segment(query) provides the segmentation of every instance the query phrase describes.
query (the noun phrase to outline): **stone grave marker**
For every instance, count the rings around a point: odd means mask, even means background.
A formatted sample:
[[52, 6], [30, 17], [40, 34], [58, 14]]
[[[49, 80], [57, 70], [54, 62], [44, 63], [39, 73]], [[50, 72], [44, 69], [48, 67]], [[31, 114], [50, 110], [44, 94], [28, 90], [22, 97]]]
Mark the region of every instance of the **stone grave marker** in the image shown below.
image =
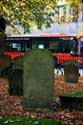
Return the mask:
[[77, 61], [71, 60], [69, 61], [65, 61], [64, 66], [64, 81], [67, 82], [73, 83], [77, 83], [79, 79], [79, 63]]
[[53, 105], [54, 88], [54, 60], [52, 54], [48, 50], [36, 49], [37, 50], [32, 50], [27, 53], [26, 54], [24, 58], [24, 74], [23, 91], [24, 103], [24, 107], [26, 110], [29, 109], [51, 109]]

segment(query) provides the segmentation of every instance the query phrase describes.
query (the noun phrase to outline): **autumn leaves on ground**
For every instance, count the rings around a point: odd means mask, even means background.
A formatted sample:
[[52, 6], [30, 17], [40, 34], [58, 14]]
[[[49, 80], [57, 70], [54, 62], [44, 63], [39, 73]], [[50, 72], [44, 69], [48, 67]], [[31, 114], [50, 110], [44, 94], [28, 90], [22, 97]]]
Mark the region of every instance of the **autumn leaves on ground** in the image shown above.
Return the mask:
[[55, 76], [54, 79], [55, 83], [54, 81], [54, 90], [55, 94], [59, 95], [65, 93], [76, 91], [83, 90], [83, 77], [81, 77], [83, 76], [79, 77], [79, 79], [78, 83], [67, 83], [64, 81], [64, 77], [59, 75], [57, 76]]
[[[4, 79], [1, 78], [0, 81], [0, 85], [1, 83], [0, 88], [1, 86], [0, 91], [0, 117], [10, 115], [15, 115], [13, 114], [23, 116], [39, 117], [43, 117], [55, 119], [58, 119], [62, 121], [63, 125], [83, 125], [83, 111], [78, 111], [74, 110], [64, 109], [64, 110], [59, 107], [58, 108], [55, 104], [54, 109], [54, 111], [52, 112], [47, 113], [45, 112], [46, 113], [38, 112], [28, 112], [28, 111], [26, 112], [24, 111], [22, 103], [23, 103], [23, 97], [21, 96], [9, 96], [8, 93], [8, 81]], [[54, 82], [55, 80], [54, 85], [55, 95], [59, 95], [64, 93], [73, 91], [82, 90], [83, 88], [83, 78], [81, 77], [79, 78], [79, 82], [77, 83], [68, 83], [64, 82], [64, 77], [59, 75], [54, 77]], [[59, 105], [60, 101], [58, 97], [55, 99], [55, 103], [56, 101]]]

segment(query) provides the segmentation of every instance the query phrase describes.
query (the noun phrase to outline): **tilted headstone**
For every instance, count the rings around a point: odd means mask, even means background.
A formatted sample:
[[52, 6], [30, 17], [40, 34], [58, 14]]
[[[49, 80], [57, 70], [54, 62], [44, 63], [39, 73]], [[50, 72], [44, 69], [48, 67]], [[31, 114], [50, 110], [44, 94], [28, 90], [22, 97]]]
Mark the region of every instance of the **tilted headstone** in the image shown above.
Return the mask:
[[73, 83], [77, 83], [79, 78], [79, 63], [77, 61], [69, 60], [71, 61], [66, 61], [64, 64], [64, 80], [67, 82]]
[[41, 109], [45, 108], [49, 109], [52, 108], [53, 104], [54, 87], [54, 60], [52, 54], [48, 50], [36, 49], [37, 50], [32, 50], [27, 53], [24, 58], [24, 74], [23, 91], [24, 103], [24, 107], [27, 111], [27, 109], [32, 109], [30, 108], [35, 109], [39, 108]]

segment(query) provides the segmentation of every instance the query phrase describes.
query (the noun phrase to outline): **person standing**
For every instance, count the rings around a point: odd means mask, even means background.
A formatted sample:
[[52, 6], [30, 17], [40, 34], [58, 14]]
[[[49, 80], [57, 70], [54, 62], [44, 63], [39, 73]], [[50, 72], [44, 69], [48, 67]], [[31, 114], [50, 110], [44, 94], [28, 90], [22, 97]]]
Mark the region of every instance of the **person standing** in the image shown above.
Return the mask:
[[78, 52], [78, 39], [75, 37], [73, 37], [71, 48], [71, 54], [75, 54], [75, 56]]
[[82, 57], [83, 55], [83, 40], [80, 39], [80, 50]]

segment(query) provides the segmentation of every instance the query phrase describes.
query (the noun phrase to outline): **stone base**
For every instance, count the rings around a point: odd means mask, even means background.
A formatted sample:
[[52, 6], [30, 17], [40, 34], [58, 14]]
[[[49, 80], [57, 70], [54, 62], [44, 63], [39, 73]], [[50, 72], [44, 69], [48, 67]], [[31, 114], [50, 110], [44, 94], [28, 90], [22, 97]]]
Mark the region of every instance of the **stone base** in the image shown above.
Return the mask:
[[61, 96], [60, 94], [59, 98], [60, 98], [62, 108], [66, 108], [71, 109], [79, 110], [83, 111], [83, 98], [81, 97], [77, 98], [79, 97], [74, 97], [66, 96], [68, 97], [64, 96]]

